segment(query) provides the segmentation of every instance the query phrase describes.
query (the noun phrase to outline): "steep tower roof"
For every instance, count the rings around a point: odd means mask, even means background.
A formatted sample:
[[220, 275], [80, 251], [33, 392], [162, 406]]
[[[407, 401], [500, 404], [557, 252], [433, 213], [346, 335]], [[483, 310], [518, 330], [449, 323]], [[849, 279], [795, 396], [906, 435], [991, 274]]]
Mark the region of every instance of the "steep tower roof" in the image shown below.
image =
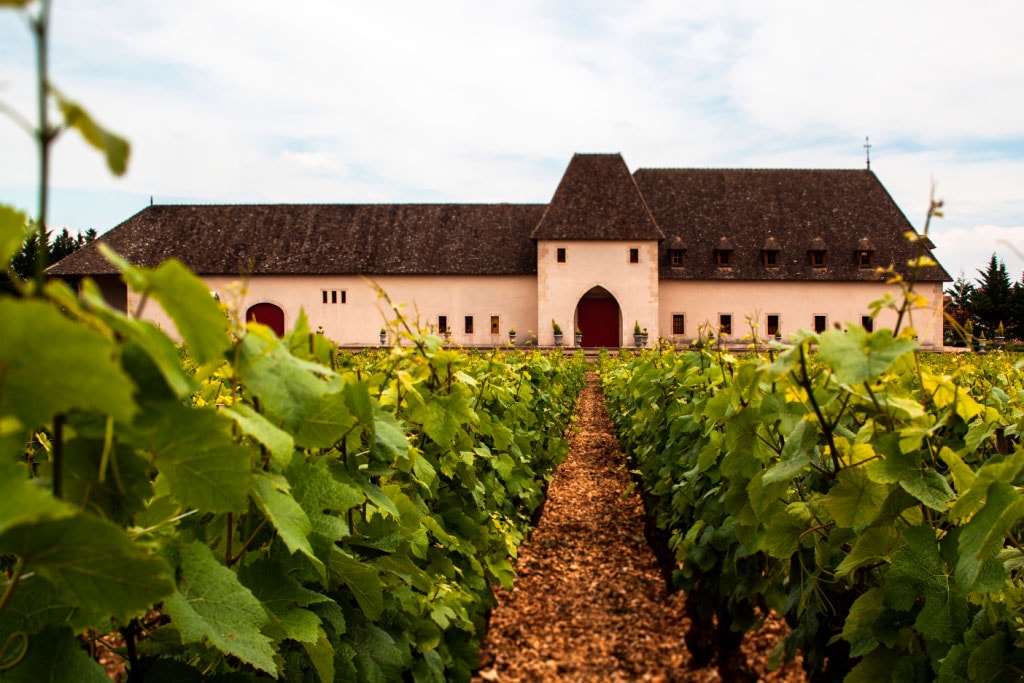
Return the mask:
[[575, 154], [572, 159], [539, 223], [531, 235], [532, 239], [555, 240], [662, 240], [664, 237], [620, 154]]

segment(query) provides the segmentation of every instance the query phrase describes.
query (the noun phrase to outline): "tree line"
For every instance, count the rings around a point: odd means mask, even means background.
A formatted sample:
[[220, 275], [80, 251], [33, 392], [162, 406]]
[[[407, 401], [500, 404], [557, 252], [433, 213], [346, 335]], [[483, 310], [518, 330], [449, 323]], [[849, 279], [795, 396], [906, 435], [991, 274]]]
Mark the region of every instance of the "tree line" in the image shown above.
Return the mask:
[[[14, 256], [7, 272], [0, 271], [0, 291], [13, 293], [16, 289], [12, 275], [23, 281], [33, 278], [39, 251], [38, 247], [39, 237], [38, 232], [33, 231], [29, 237], [23, 242], [20, 249]], [[45, 266], [55, 263], [96, 239], [98, 235], [97, 231], [91, 228], [74, 236], [66, 227], [54, 236], [52, 231], [46, 231], [47, 246]]]
[[[978, 277], [972, 282], [967, 280], [962, 273], [944, 293], [944, 304], [946, 316], [944, 328], [944, 337], [947, 344], [963, 344], [966, 330], [976, 337], [984, 336], [988, 339], [1003, 335], [1007, 340], [1024, 340], [1024, 278], [1019, 282], [1013, 282], [1008, 273], [1005, 263], [993, 253], [987, 267], [983, 270], [978, 270]], [[999, 335], [1001, 326], [1003, 334]]]

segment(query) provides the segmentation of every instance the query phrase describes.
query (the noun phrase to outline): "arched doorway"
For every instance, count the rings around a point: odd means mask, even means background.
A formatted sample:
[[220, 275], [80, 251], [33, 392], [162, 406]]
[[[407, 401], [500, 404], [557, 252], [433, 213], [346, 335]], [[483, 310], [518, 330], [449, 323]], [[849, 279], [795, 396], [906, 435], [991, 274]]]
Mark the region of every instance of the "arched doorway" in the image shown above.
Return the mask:
[[282, 309], [274, 304], [266, 303], [260, 303], [252, 306], [246, 311], [246, 321], [255, 321], [271, 328], [278, 337], [284, 336], [284, 313]]
[[576, 314], [576, 325], [582, 333], [582, 346], [592, 348], [613, 348], [621, 346], [621, 316], [619, 304], [612, 294], [602, 287], [597, 286], [585, 293], [578, 303]]

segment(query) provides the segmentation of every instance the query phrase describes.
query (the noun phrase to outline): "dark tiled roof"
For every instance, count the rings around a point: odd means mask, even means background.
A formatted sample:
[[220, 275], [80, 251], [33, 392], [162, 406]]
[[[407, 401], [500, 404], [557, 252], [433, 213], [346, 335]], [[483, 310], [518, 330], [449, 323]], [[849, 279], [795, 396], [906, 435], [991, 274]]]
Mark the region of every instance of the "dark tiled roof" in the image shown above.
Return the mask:
[[554, 240], [661, 240], [664, 236], [653, 218], [622, 157], [618, 154], [575, 154], [572, 159], [541, 220], [531, 235], [533, 239]]
[[[914, 229], [871, 170], [640, 169], [633, 175], [656, 221], [667, 237], [661, 248], [661, 278], [674, 279], [804, 280], [878, 280], [873, 268], [860, 268], [855, 255], [865, 237], [874, 248], [873, 266], [895, 265], [906, 273], [906, 262], [916, 255], [915, 247], [903, 235]], [[687, 249], [683, 267], [670, 267], [665, 246], [677, 237], [684, 241]], [[713, 253], [723, 235], [729, 238], [733, 248], [728, 268], [716, 268]], [[824, 242], [827, 255], [826, 268], [812, 268], [808, 252], [817, 237]], [[770, 238], [779, 246], [778, 268], [764, 267], [760, 253]], [[940, 266], [923, 269], [919, 277], [925, 281], [950, 281], [948, 273]]]
[[[408, 274], [519, 275], [536, 273], [536, 247], [528, 237], [544, 211], [543, 205], [481, 204], [279, 205], [159, 205], [148, 207], [99, 238], [134, 264], [152, 267], [173, 256], [198, 274]], [[55, 275], [93, 275], [117, 272], [102, 256], [93, 244], [67, 257], [48, 271]]]

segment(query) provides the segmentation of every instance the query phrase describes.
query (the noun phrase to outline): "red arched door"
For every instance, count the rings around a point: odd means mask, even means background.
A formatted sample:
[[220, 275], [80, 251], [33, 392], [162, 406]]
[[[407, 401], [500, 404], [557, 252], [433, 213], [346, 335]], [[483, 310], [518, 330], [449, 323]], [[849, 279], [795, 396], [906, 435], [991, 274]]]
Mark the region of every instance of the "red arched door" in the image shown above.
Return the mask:
[[283, 310], [274, 304], [266, 303], [260, 303], [252, 306], [246, 311], [246, 321], [255, 321], [271, 328], [279, 338], [284, 335], [284, 314]]
[[581, 298], [577, 307], [577, 326], [582, 334], [582, 346], [592, 348], [615, 348], [621, 346], [621, 317], [619, 305], [614, 297], [606, 290], [600, 287], [595, 287]]

